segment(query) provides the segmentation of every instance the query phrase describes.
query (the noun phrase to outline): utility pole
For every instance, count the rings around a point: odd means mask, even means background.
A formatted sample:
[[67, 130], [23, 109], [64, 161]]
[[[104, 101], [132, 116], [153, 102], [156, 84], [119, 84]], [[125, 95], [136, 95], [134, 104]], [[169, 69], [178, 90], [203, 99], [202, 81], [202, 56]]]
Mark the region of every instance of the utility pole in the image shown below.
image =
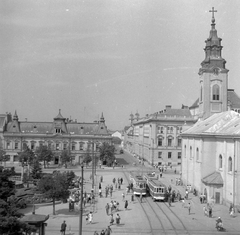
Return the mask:
[[80, 203], [80, 207], [79, 222], [79, 235], [82, 235], [82, 223], [83, 207], [83, 169], [84, 167], [82, 162], [81, 167], [82, 168], [81, 175], [81, 193], [80, 198], [81, 196]]
[[94, 190], [94, 173], [95, 175], [94, 168], [94, 163], [95, 165], [94, 156], [94, 142], [90, 142], [92, 143], [92, 190]]

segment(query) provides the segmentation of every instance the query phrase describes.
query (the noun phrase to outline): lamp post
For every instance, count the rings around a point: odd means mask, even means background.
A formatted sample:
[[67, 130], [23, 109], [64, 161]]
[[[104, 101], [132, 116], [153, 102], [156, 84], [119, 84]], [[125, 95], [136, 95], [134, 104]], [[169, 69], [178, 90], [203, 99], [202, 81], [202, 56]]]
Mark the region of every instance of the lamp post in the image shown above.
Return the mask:
[[83, 169], [84, 167], [82, 163], [81, 166], [81, 170], [82, 168], [81, 173], [81, 193], [80, 198], [81, 196], [80, 203], [80, 207], [79, 222], [79, 235], [82, 235], [82, 223], [83, 207]]

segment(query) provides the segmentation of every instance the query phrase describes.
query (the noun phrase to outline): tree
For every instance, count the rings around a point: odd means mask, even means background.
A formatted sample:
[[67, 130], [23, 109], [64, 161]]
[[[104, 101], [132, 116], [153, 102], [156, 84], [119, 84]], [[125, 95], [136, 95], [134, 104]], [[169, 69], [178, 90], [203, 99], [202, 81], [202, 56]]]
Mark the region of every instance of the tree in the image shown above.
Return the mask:
[[30, 174], [31, 178], [34, 179], [40, 179], [42, 175], [42, 170], [41, 165], [37, 159], [36, 158], [33, 162], [32, 166], [32, 170]]
[[106, 164], [110, 165], [114, 162], [115, 158], [115, 154], [114, 156], [115, 150], [115, 146], [113, 145], [108, 144], [110, 143], [104, 142], [103, 141], [102, 145], [99, 146], [100, 160], [104, 163], [108, 163]]
[[71, 156], [69, 151], [67, 150], [63, 150], [63, 152], [62, 150], [60, 155], [61, 157], [61, 161], [64, 166], [65, 164], [65, 168], [67, 168], [67, 163], [70, 162], [71, 162]]
[[13, 196], [15, 192], [15, 183], [7, 179], [14, 173], [12, 171], [6, 170], [0, 170], [0, 234], [5, 235], [22, 235], [26, 234], [26, 232], [34, 231], [35, 229], [27, 224], [23, 222], [19, 221], [19, 218], [24, 215], [20, 213], [18, 211], [18, 206], [16, 201], [11, 199]]
[[88, 165], [92, 160], [92, 157], [90, 151], [91, 150], [87, 150], [87, 153], [86, 151], [85, 155], [83, 159], [83, 163], [86, 163], [87, 167]]
[[68, 184], [70, 187], [73, 183], [73, 180], [75, 177], [76, 176], [74, 172], [72, 171], [68, 171], [66, 172], [65, 172], [67, 179]]
[[6, 165], [6, 160], [7, 162], [10, 158], [9, 155], [6, 155], [6, 152], [2, 149], [0, 147], [0, 162], [4, 162], [4, 168]]
[[39, 161], [43, 161], [44, 165], [44, 168], [46, 168], [46, 162], [48, 163], [52, 160], [54, 155], [53, 154], [52, 150], [45, 145], [42, 145], [38, 147], [37, 148], [35, 152], [35, 154], [36, 154]]
[[68, 190], [69, 186], [67, 177], [66, 173], [56, 172], [53, 174], [46, 175], [42, 178], [41, 178], [38, 184], [38, 190], [44, 194], [47, 198], [51, 198], [53, 201], [53, 213], [55, 216], [55, 201], [59, 199], [61, 199], [65, 200], [69, 196], [69, 192]]
[[21, 162], [24, 166], [24, 164], [27, 165], [29, 164], [30, 165], [32, 164], [35, 158], [35, 155], [33, 151], [26, 146], [23, 150], [22, 152], [18, 153], [19, 157], [19, 162]]

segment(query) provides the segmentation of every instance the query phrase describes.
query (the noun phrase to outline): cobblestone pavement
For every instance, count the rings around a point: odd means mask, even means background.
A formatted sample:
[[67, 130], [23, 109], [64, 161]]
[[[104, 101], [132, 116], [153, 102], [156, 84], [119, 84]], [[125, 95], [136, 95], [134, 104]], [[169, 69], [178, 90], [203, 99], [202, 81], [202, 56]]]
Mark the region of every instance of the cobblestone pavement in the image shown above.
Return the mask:
[[[95, 178], [97, 186], [101, 175], [103, 178], [102, 188], [104, 197], [100, 198], [97, 195], [95, 204], [87, 204], [83, 212], [83, 235], [93, 235], [95, 230], [100, 234], [101, 230], [104, 229], [109, 225], [110, 217], [106, 214], [105, 205], [112, 200], [120, 202], [120, 208], [119, 212], [113, 212], [115, 220], [116, 213], [119, 213], [121, 220], [121, 224], [117, 226], [115, 223], [111, 226], [112, 230], [112, 234], [119, 235], [125, 234], [132, 235], [150, 234], [155, 235], [160, 234], [173, 235], [190, 234], [194, 235], [201, 234], [217, 234], [215, 227], [215, 220], [219, 215], [223, 220], [224, 226], [226, 230], [225, 234], [240, 234], [240, 218], [238, 213], [234, 218], [229, 216], [227, 207], [222, 205], [213, 205], [213, 218], [206, 217], [203, 213], [203, 204], [200, 203], [199, 197], [190, 194], [186, 203], [191, 202], [192, 208], [190, 216], [188, 213], [187, 208], [183, 207], [181, 202], [175, 202], [170, 209], [166, 208], [166, 204], [161, 202], [157, 202], [162, 209], [168, 211], [167, 215], [159, 214], [162, 225], [157, 223], [153, 227], [150, 222], [157, 218], [152, 214], [153, 218], [149, 220], [143, 211], [143, 207], [148, 209], [152, 203], [150, 197], [145, 197], [141, 206], [138, 197], [131, 203], [131, 194], [126, 195], [126, 199], [130, 202], [128, 210], [124, 210], [124, 203], [122, 199], [122, 194], [125, 190], [128, 183], [126, 177], [129, 175], [123, 173], [129, 170], [140, 169], [143, 171], [151, 171], [155, 169], [146, 164], [143, 168], [133, 167], [133, 164], [113, 169], [105, 167], [97, 170], [96, 178]], [[68, 203], [61, 203], [56, 205], [56, 215], [53, 215], [53, 210], [52, 205], [42, 206], [36, 206], [36, 214], [50, 215], [46, 229], [46, 235], [55, 235], [60, 234], [60, 229], [61, 223], [65, 220], [67, 224], [67, 230], [66, 235], [75, 235], [79, 234], [79, 211], [69, 212]], [[173, 189], [178, 190], [183, 196], [185, 192], [185, 186], [175, 186], [175, 179], [180, 176], [172, 171], [168, 170], [160, 180], [167, 185], [171, 185]], [[123, 184], [121, 190], [114, 189], [112, 197], [105, 198], [104, 192], [105, 186], [112, 184], [113, 177], [118, 178], [123, 178]], [[84, 169], [84, 179], [85, 177], [84, 191], [90, 192], [92, 187], [92, 182], [90, 179], [91, 169]], [[138, 162], [131, 154], [126, 153], [118, 156], [120, 164], [126, 164], [129, 159], [133, 162]], [[93, 224], [86, 224], [85, 215], [91, 211], [93, 212]], [[26, 214], [31, 214], [33, 208], [29, 207], [22, 211]], [[81, 175], [81, 169], [74, 169], [76, 175]], [[175, 221], [182, 222], [182, 227], [178, 229], [178, 226]], [[181, 219], [179, 221], [175, 215]], [[169, 222], [169, 230], [167, 224]], [[173, 221], [171, 226], [171, 221]]]

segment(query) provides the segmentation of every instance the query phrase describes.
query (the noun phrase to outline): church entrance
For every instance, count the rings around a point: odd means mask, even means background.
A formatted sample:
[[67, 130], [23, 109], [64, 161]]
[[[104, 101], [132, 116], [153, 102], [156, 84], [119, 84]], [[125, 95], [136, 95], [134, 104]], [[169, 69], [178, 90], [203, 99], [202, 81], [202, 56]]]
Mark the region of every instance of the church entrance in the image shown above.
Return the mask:
[[54, 164], [58, 165], [59, 163], [59, 156], [55, 156], [54, 160]]
[[216, 204], [220, 204], [220, 192], [215, 192], [215, 202]]

